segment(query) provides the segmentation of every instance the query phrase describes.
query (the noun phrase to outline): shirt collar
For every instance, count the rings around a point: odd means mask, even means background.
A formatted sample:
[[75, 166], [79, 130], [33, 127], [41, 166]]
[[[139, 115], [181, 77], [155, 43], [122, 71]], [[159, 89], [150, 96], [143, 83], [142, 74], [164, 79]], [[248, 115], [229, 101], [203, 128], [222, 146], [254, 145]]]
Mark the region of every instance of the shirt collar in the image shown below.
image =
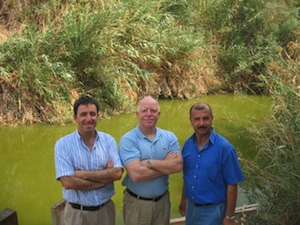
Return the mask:
[[[213, 127], [212, 130], [212, 131], [209, 137], [209, 142], [212, 144], [214, 144], [217, 133], [216, 132]], [[195, 142], [197, 143], [196, 134], [194, 133], [192, 137]]]
[[[137, 133], [138, 138], [143, 139], [148, 139], [146, 135], [143, 134], [138, 124], [135, 129], [136, 135]], [[157, 126], [156, 129], [156, 133], [155, 138], [153, 142], [155, 142], [157, 138], [161, 135], [161, 131]]]
[[212, 131], [209, 138], [209, 140], [213, 145], [215, 143], [215, 139], [217, 134], [216, 135], [216, 131], [212, 128]]
[[[75, 134], [78, 139], [82, 141], [82, 139], [78, 131], [78, 128], [75, 133]], [[96, 129], [96, 136], [95, 141], [98, 141], [100, 137], [99, 133]]]

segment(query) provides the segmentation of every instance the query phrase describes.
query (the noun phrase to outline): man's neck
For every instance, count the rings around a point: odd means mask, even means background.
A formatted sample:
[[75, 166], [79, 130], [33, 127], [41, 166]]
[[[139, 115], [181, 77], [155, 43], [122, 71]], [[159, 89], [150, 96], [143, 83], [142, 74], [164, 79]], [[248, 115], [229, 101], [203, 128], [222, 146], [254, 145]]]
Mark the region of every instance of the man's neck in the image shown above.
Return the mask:
[[210, 135], [212, 131], [211, 129], [211, 132], [209, 134], [201, 136], [197, 135], [196, 136], [198, 147], [200, 150], [204, 147], [204, 146], [209, 140]]
[[92, 150], [93, 146], [96, 136], [96, 131], [92, 131], [92, 132], [79, 133], [83, 141], [87, 147], [91, 150]]
[[153, 141], [156, 135], [156, 127], [147, 128], [139, 126], [139, 127], [141, 131], [146, 137], [152, 141]]

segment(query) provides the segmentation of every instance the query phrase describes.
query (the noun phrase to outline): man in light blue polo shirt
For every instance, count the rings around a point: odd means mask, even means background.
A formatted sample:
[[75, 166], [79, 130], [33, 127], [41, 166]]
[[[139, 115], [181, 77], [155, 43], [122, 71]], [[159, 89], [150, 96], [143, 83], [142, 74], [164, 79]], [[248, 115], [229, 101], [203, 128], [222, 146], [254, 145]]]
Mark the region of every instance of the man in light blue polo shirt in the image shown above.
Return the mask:
[[124, 135], [120, 141], [119, 151], [121, 160], [127, 171], [127, 173], [121, 185], [126, 186], [124, 193], [123, 204], [123, 213], [125, 225], [164, 225], [169, 224], [170, 216], [170, 202], [168, 188], [168, 180], [169, 174], [182, 172], [182, 158], [177, 138], [172, 132], [158, 128], [156, 125], [160, 115], [160, 109], [157, 101], [150, 96], [146, 96], [139, 102], [136, 114], [139, 122], [138, 126]]
[[114, 139], [111, 135], [96, 130], [97, 122], [99, 118], [99, 105], [93, 98], [87, 97], [80, 97], [74, 104], [74, 119], [77, 124], [77, 130], [63, 137], [56, 142], [55, 147], [55, 155], [56, 179], [60, 181], [63, 187], [63, 198], [67, 201], [64, 211], [64, 225], [98, 225], [102, 224], [109, 225], [115, 225], [115, 211], [114, 204], [111, 199], [115, 192], [113, 182], [122, 178], [122, 165], [120, 160], [116, 143]]
[[184, 144], [182, 152], [184, 164], [183, 168], [184, 182], [182, 193], [182, 199], [179, 208], [180, 214], [186, 217], [186, 225], [235, 225], [235, 209], [237, 197], [237, 183], [244, 180], [243, 174], [239, 164], [235, 149], [228, 141], [214, 130], [212, 126], [213, 116], [211, 107], [205, 103], [197, 103], [190, 108], [190, 122], [194, 130], [194, 134], [188, 138]]

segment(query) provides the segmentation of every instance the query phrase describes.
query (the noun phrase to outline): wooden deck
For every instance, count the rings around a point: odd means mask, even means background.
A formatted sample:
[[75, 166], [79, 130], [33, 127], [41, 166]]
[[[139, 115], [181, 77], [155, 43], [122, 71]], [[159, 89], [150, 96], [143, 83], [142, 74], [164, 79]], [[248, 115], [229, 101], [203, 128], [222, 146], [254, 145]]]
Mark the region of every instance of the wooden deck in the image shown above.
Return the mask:
[[[259, 205], [257, 202], [256, 204], [244, 205], [235, 209], [236, 220], [236, 224], [239, 225], [243, 225], [243, 223], [246, 224], [246, 217], [257, 214], [259, 209]], [[56, 204], [51, 208], [52, 220], [52, 225], [63, 225], [63, 212], [65, 205], [66, 202], [63, 200]], [[179, 218], [174, 218], [170, 219], [170, 225], [184, 225], [185, 223], [185, 217], [181, 217]]]

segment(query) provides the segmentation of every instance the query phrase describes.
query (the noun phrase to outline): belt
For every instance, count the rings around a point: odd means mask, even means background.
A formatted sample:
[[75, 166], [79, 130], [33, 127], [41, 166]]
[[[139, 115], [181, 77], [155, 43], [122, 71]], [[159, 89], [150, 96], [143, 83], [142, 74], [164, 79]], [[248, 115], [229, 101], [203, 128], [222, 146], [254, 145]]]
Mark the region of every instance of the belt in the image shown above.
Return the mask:
[[193, 203], [194, 205], [200, 207], [213, 205], [213, 203], [207, 203], [203, 204]]
[[76, 209], [80, 209], [88, 211], [94, 211], [98, 210], [104, 206], [107, 202], [106, 202], [102, 204], [97, 206], [86, 206], [78, 204], [73, 203], [69, 203], [72, 207], [72, 208]]
[[160, 200], [168, 191], [167, 191], [162, 195], [152, 198], [148, 198], [137, 195], [131, 191], [127, 188], [125, 191], [130, 195], [133, 197], [137, 198], [138, 199], [149, 201], [153, 201], [156, 202]]

